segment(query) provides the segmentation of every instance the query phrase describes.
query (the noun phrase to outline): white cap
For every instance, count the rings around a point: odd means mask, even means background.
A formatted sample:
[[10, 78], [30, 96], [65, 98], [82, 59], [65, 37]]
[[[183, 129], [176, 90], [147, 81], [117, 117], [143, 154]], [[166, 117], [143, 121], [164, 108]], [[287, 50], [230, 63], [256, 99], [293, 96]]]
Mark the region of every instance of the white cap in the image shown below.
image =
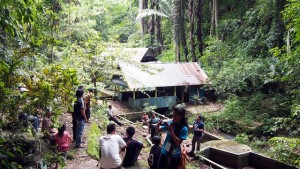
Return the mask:
[[27, 88], [23, 87], [21, 87], [20, 90], [20, 92], [25, 92], [29, 91]]

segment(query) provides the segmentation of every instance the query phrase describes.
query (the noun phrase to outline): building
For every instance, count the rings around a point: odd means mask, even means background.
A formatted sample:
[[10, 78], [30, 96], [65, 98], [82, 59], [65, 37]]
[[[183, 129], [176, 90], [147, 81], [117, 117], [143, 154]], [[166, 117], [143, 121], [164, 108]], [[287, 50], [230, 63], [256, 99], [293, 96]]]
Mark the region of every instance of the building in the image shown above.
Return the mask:
[[141, 109], [146, 102], [150, 106], [155, 106], [158, 108], [162, 108], [166, 107], [171, 108], [179, 102], [189, 102], [195, 98], [203, 96], [203, 90], [201, 90], [201, 86], [209, 83], [208, 78], [204, 71], [200, 68], [199, 64], [194, 62], [178, 63], [156, 63], [158, 62], [139, 63], [135, 64], [123, 62], [118, 64], [121, 71], [122, 76], [115, 76], [112, 81], [116, 84], [122, 86], [124, 90], [117, 93], [117, 99], [122, 102], [126, 102], [132, 109]]

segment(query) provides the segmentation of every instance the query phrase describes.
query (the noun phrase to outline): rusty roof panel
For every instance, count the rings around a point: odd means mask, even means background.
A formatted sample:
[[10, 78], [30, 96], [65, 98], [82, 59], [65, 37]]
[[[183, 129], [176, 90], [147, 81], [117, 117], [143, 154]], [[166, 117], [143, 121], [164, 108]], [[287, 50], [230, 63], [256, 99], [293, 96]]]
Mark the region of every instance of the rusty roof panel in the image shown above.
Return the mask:
[[208, 84], [208, 77], [200, 67], [198, 63], [192, 62], [186, 63], [140, 63], [142, 65], [134, 66], [127, 64], [121, 63], [120, 66], [124, 76], [124, 80], [127, 82], [129, 89], [140, 88], [152, 88], [156, 87], [177, 86], [195, 85]]

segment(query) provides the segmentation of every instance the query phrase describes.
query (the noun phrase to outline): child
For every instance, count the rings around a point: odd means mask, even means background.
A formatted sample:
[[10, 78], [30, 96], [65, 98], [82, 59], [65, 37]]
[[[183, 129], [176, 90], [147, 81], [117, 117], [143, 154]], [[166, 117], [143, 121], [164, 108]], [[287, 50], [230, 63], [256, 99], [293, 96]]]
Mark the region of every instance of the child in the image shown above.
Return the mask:
[[161, 152], [161, 148], [160, 144], [161, 140], [159, 136], [154, 136], [152, 140], [153, 146], [151, 148], [150, 153], [148, 159], [148, 163], [150, 167], [150, 169], [157, 169], [160, 156]]
[[142, 121], [144, 125], [148, 126], [149, 124], [149, 118], [147, 114], [148, 113], [144, 113], [142, 117]]
[[64, 124], [58, 129], [58, 133], [55, 136], [55, 142], [57, 146], [58, 151], [61, 152], [62, 155], [66, 163], [67, 153], [68, 149], [69, 151], [69, 146], [71, 142], [71, 138], [69, 133], [66, 130], [66, 125]]

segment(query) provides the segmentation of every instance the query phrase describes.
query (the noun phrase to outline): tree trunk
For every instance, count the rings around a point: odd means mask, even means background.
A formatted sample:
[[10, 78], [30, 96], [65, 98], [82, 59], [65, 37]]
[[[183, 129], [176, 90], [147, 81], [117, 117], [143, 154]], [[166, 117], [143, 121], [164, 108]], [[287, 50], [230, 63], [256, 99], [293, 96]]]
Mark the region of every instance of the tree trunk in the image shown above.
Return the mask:
[[214, 18], [215, 24], [214, 28], [215, 26], [215, 31], [217, 39], [218, 39], [218, 29], [217, 31], [218, 25], [218, 10], [217, 5], [218, 7], [217, 2], [217, 0], [214, 0], [214, 14], [215, 20]]
[[181, 38], [182, 26], [181, 19], [182, 15], [182, 11], [181, 2], [183, 0], [173, 0], [172, 4], [174, 8], [173, 7], [172, 16], [172, 26], [174, 39], [175, 47], [175, 58], [177, 62], [180, 62], [181, 58], [180, 57], [180, 48], [181, 42], [182, 36]]
[[[140, 26], [142, 35], [144, 35], [148, 32], [147, 25], [147, 19], [145, 18], [141, 18], [139, 22], [140, 22]], [[139, 11], [144, 10], [142, 9], [146, 9], [148, 8], [147, 3], [148, 0], [139, 0]]]
[[[162, 54], [161, 53], [163, 49], [163, 40], [161, 30], [161, 18], [160, 16], [156, 16], [156, 38], [159, 45], [158, 52], [158, 54]], [[156, 10], [158, 11], [160, 10], [159, 3], [157, 0], [156, 5]]]
[[[155, 36], [154, 35], [155, 31], [154, 26], [155, 28], [155, 19], [153, 14], [151, 17], [151, 19], [149, 24], [150, 26], [149, 25], [150, 40], [151, 46], [155, 45], [154, 44], [154, 40]], [[151, 0], [150, 3], [150, 9], [152, 9], [153, 11], [154, 7], [154, 0]]]
[[210, 32], [210, 36], [214, 35], [213, 34], [214, 28], [215, 25], [213, 24], [215, 23], [214, 18], [215, 20], [214, 13], [215, 15], [214, 8], [215, 10], [214, 5], [214, 0], [212, 0], [210, 1], [211, 15], [211, 23]]
[[217, 29], [218, 23], [218, 17], [217, 4], [217, 0], [212, 0], [210, 1], [211, 11], [211, 26], [210, 31], [210, 35], [211, 37], [214, 33], [215, 32], [217, 39], [218, 37]]
[[281, 11], [283, 11], [286, 4], [287, 3], [286, 0], [276, 0], [275, 3], [276, 10], [275, 19], [277, 24], [276, 29], [277, 29], [276, 32], [278, 32], [277, 41], [276, 39], [277, 45], [279, 48], [283, 47], [285, 43], [284, 40], [284, 32], [286, 32], [285, 26], [283, 21], [282, 18]]
[[185, 56], [185, 61], [188, 62], [188, 49], [186, 41], [185, 26], [184, 13], [185, 9], [184, 7], [183, 0], [180, 0], [180, 13], [179, 17], [180, 21], [180, 41], [183, 48], [184, 58]]
[[192, 61], [195, 62], [196, 60], [195, 48], [194, 33], [194, 2], [193, 0], [189, 0], [189, 12], [190, 28], [190, 37], [191, 53]]
[[184, 23], [183, 21], [183, 26], [181, 34], [181, 42], [183, 49], [185, 60], [187, 63], [188, 61], [188, 49], [186, 41], [186, 37]]
[[205, 1], [201, 0], [198, 0], [197, 9], [196, 16], [197, 14], [197, 29], [196, 31], [198, 43], [198, 48], [199, 52], [201, 55], [202, 57], [203, 53], [203, 40], [201, 39], [203, 39], [202, 35], [203, 37], [202, 32], [202, 10], [203, 2]]

